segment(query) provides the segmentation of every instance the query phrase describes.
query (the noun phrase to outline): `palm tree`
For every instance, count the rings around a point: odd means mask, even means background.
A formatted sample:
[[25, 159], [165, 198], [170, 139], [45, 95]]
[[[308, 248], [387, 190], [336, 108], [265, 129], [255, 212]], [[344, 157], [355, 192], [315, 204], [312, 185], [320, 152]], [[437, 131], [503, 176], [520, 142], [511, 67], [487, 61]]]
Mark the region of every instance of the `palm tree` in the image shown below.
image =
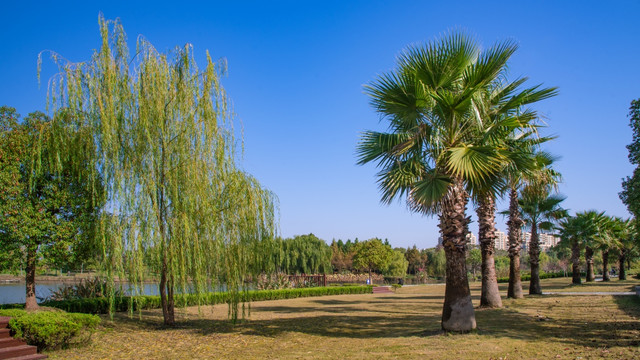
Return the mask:
[[508, 229], [510, 268], [507, 298], [523, 298], [520, 269], [520, 252], [522, 244], [522, 227], [525, 223], [522, 219], [518, 202], [518, 191], [528, 183], [543, 182], [556, 183], [560, 176], [549, 168], [556, 158], [544, 151], [536, 151], [536, 147], [541, 143], [553, 139], [548, 137], [533, 140], [518, 138], [513, 140], [510, 149], [515, 160], [511, 165], [504, 169], [505, 190], [509, 193], [509, 209], [501, 214], [508, 215], [507, 225]]
[[626, 280], [625, 262], [627, 255], [637, 250], [637, 235], [636, 237], [634, 222], [630, 219], [624, 220], [618, 217], [614, 217], [612, 220], [613, 224], [611, 234], [613, 241], [613, 249], [618, 255], [619, 267], [618, 280]]
[[585, 212], [578, 213], [574, 216], [568, 216], [560, 221], [559, 225], [560, 235], [563, 242], [570, 246], [571, 250], [572, 274], [572, 284], [577, 285], [581, 284], [580, 256], [581, 250], [586, 244], [585, 239], [592, 235], [588, 235], [593, 232], [594, 225], [590, 215]]
[[382, 75], [365, 88], [378, 112], [389, 121], [389, 133], [367, 131], [363, 133], [358, 149], [360, 165], [376, 160], [381, 170], [378, 177], [384, 204], [406, 195], [407, 203], [412, 210], [431, 215], [438, 214], [446, 259], [446, 286], [441, 327], [447, 331], [469, 331], [476, 327], [475, 316], [470, 294], [465, 263], [466, 245], [466, 231], [469, 219], [466, 215], [468, 196], [467, 189], [480, 188], [492, 180], [502, 167], [505, 158], [503, 147], [485, 143], [477, 135], [483, 133], [490, 137], [500, 126], [488, 127], [478, 110], [485, 90], [504, 74], [506, 62], [518, 47], [512, 42], [498, 44], [482, 53], [477, 44], [465, 35], [453, 33], [423, 47], [410, 47], [401, 54], [395, 71]]
[[604, 223], [606, 220], [606, 215], [602, 212], [598, 212], [594, 210], [590, 210], [576, 215], [584, 217], [583, 229], [582, 232], [582, 241], [584, 241], [586, 269], [586, 282], [591, 282], [595, 281], [594, 256], [594, 248], [598, 248], [598, 239], [602, 236], [600, 235], [603, 230]]
[[619, 235], [622, 230], [621, 228], [623, 223], [622, 219], [608, 216], [605, 216], [602, 222], [599, 234], [595, 239], [598, 248], [602, 254], [603, 269], [602, 274], [602, 281], [610, 281], [609, 268], [609, 257], [611, 249], [617, 248]]
[[544, 190], [534, 185], [529, 185], [523, 189], [519, 203], [525, 224], [531, 228], [531, 236], [529, 250], [531, 274], [529, 294], [542, 294], [539, 275], [539, 260], [540, 250], [538, 233], [538, 229], [551, 229], [556, 221], [564, 216], [566, 212], [559, 205], [565, 198], [557, 195], [549, 195], [547, 190]]
[[551, 139], [547, 137], [539, 137], [537, 133], [538, 125], [532, 122], [537, 118], [537, 113], [530, 109], [523, 109], [524, 106], [556, 95], [556, 88], [541, 88], [537, 86], [517, 92], [519, 86], [527, 79], [520, 79], [514, 82], [504, 85], [498, 83], [485, 93], [485, 99], [482, 103], [485, 107], [481, 113], [484, 119], [489, 119], [488, 124], [510, 124], [500, 128], [501, 132], [493, 130], [492, 137], [480, 136], [485, 142], [495, 146], [501, 144], [506, 151], [504, 166], [498, 178], [491, 182], [486, 188], [478, 189], [475, 194], [479, 227], [479, 239], [482, 256], [482, 287], [480, 303], [480, 307], [502, 307], [502, 302], [499, 293], [495, 271], [494, 253], [495, 249], [495, 210], [496, 197], [501, 194], [512, 174], [517, 171], [524, 172], [534, 169], [536, 164], [533, 149], [543, 142]]

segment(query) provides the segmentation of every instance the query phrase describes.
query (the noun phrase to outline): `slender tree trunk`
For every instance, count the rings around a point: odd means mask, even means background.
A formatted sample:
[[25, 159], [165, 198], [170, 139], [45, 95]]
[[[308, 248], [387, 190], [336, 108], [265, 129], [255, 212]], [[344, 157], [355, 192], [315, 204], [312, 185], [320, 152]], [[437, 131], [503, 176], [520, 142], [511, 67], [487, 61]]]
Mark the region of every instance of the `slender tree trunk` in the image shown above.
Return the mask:
[[466, 267], [466, 231], [469, 220], [465, 214], [467, 199], [467, 194], [460, 179], [456, 179], [442, 202], [442, 212], [439, 225], [443, 240], [442, 244], [445, 252], [446, 260], [446, 286], [442, 317], [442, 329], [446, 331], [466, 332], [476, 328], [475, 314], [471, 298]]
[[33, 310], [38, 308], [37, 299], [36, 301], [35, 284], [36, 265], [37, 257], [37, 245], [27, 245], [26, 280], [26, 291], [25, 310]]
[[607, 248], [606, 250], [602, 250], [603, 270], [603, 281], [610, 281], [609, 268], [609, 251]]
[[577, 239], [573, 239], [571, 243], [571, 248], [572, 254], [571, 252], [572, 270], [572, 284], [578, 285], [581, 284], [580, 263], [580, 250], [579, 243]]
[[539, 239], [537, 231], [537, 224], [534, 222], [532, 222], [531, 227], [531, 235], [529, 252], [530, 258], [531, 276], [530, 281], [529, 294], [532, 295], [536, 294], [541, 296], [542, 292], [540, 283], [539, 272], [539, 256], [540, 252]]
[[158, 219], [160, 236], [162, 237], [162, 263], [161, 272], [160, 291], [164, 322], [165, 325], [175, 325], [174, 304], [174, 286], [173, 275], [169, 267], [169, 250], [171, 247], [171, 237], [167, 221], [167, 212], [164, 188], [165, 182], [165, 148], [163, 139], [161, 137], [160, 162], [156, 177], [159, 182], [156, 186], [157, 190]]
[[519, 208], [517, 200], [517, 190], [513, 187], [510, 191], [509, 219], [507, 222], [508, 227], [509, 249], [510, 267], [507, 297], [517, 299], [523, 297], [520, 269], [521, 232], [523, 222], [520, 216]]
[[495, 251], [495, 200], [492, 194], [486, 194], [481, 200], [477, 210], [479, 226], [479, 238], [481, 247], [482, 261], [481, 270], [482, 268], [482, 282], [480, 306], [498, 308], [502, 307], [502, 303], [499, 291], [495, 269], [494, 255]]
[[587, 268], [586, 275], [586, 282], [591, 282], [595, 281], [594, 266], [594, 261], [593, 257], [594, 253], [593, 249], [591, 247], [587, 246], [585, 249], [585, 256]]
[[625, 268], [626, 254], [624, 250], [621, 250], [619, 257], [619, 280], [626, 280], [626, 272]]

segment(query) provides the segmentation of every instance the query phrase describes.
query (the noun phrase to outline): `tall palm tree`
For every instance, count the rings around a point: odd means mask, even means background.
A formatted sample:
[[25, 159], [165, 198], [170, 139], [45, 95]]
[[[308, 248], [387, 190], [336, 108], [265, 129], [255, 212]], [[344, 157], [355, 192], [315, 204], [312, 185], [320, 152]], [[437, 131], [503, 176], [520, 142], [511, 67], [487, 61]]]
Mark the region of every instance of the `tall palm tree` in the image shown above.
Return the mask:
[[640, 249], [640, 237], [638, 237], [637, 222], [633, 219], [622, 220], [619, 234], [618, 249], [617, 247], [619, 266], [619, 280], [626, 280], [626, 276], [625, 263], [629, 255], [636, 254]]
[[572, 274], [572, 284], [577, 285], [581, 284], [580, 256], [581, 251], [585, 244], [584, 240], [593, 226], [591, 219], [584, 213], [578, 213], [574, 216], [567, 216], [559, 222], [559, 226], [561, 241], [567, 244], [571, 250]]
[[560, 204], [565, 198], [557, 195], [549, 195], [548, 191], [529, 185], [523, 189], [519, 203], [523, 216], [524, 223], [531, 229], [531, 236], [529, 246], [529, 250], [531, 274], [529, 294], [542, 294], [539, 275], [539, 259], [540, 251], [538, 229], [552, 229], [554, 222], [565, 216], [566, 211], [560, 207]]
[[617, 248], [620, 232], [623, 231], [622, 226], [622, 219], [609, 216], [606, 216], [602, 222], [599, 234], [595, 239], [598, 248], [602, 254], [602, 264], [603, 268], [602, 275], [602, 281], [610, 281], [609, 268], [609, 260], [610, 250]]
[[424, 46], [411, 46], [399, 56], [397, 67], [393, 72], [381, 75], [365, 89], [371, 98], [372, 105], [389, 123], [389, 133], [367, 131], [363, 133], [358, 149], [359, 164], [376, 161], [381, 169], [378, 176], [383, 202], [388, 203], [399, 197], [406, 195], [409, 208], [427, 214], [438, 214], [446, 259], [446, 286], [441, 327], [447, 331], [468, 331], [476, 327], [475, 316], [470, 294], [465, 263], [466, 243], [468, 189], [479, 188], [490, 182], [501, 169], [505, 156], [503, 147], [484, 143], [477, 136], [481, 133], [491, 136], [499, 127], [488, 127], [479, 111], [483, 92], [503, 75], [507, 61], [517, 48], [514, 43], [508, 42], [498, 44], [482, 52], [476, 43], [464, 34], [453, 33]]
[[604, 212], [598, 212], [594, 210], [589, 210], [576, 215], [583, 217], [582, 241], [584, 241], [586, 269], [586, 282], [591, 282], [595, 281], [594, 257], [595, 249], [599, 246], [598, 241], [602, 236], [601, 235], [604, 229], [604, 224], [607, 218]]
[[522, 172], [534, 169], [536, 164], [533, 149], [543, 142], [551, 139], [547, 137], [539, 137], [537, 131], [538, 126], [534, 121], [537, 117], [537, 112], [523, 107], [552, 96], [556, 94], [556, 88], [541, 88], [537, 86], [520, 91], [519, 87], [527, 79], [520, 79], [514, 82], [503, 85], [499, 82], [488, 90], [482, 103], [481, 115], [488, 124], [502, 124], [502, 127], [491, 132], [492, 137], [478, 136], [486, 142], [495, 146], [500, 144], [507, 150], [503, 169], [495, 181], [490, 182], [487, 187], [475, 191], [475, 197], [479, 227], [479, 239], [482, 256], [482, 283], [480, 303], [480, 307], [501, 307], [502, 303], [498, 289], [494, 258], [495, 246], [495, 205], [497, 196], [501, 195], [506, 186], [505, 181], [516, 171]]
[[535, 141], [516, 139], [511, 146], [512, 156], [519, 160], [514, 162], [504, 170], [505, 191], [509, 194], [509, 209], [501, 214], [508, 215], [508, 233], [510, 266], [507, 298], [523, 298], [520, 269], [520, 252], [522, 244], [522, 228], [525, 223], [522, 219], [518, 202], [519, 190], [528, 183], [545, 182], [553, 184], [559, 181], [559, 175], [548, 168], [555, 161], [555, 157], [543, 151], [536, 151], [537, 147], [540, 143], [551, 140], [551, 137], [543, 137]]

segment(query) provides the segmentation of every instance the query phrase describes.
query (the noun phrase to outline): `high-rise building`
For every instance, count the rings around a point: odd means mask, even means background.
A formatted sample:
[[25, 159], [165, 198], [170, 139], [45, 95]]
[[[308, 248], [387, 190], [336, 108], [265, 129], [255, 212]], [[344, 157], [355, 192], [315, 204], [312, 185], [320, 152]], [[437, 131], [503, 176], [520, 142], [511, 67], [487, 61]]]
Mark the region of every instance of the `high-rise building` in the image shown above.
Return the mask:
[[496, 235], [495, 242], [495, 249], [498, 250], [508, 250], [509, 247], [507, 234], [499, 230], [496, 230], [495, 235]]
[[466, 238], [468, 242], [468, 244], [473, 245], [479, 245], [477, 237], [471, 232], [469, 232], [468, 234], [467, 232]]
[[[541, 251], [548, 251], [552, 247], [557, 245], [560, 240], [558, 236], [552, 234], [540, 233], [538, 235], [540, 247]], [[522, 245], [523, 250], [529, 250], [529, 245], [531, 238], [531, 232], [523, 232], [522, 234], [523, 238]]]

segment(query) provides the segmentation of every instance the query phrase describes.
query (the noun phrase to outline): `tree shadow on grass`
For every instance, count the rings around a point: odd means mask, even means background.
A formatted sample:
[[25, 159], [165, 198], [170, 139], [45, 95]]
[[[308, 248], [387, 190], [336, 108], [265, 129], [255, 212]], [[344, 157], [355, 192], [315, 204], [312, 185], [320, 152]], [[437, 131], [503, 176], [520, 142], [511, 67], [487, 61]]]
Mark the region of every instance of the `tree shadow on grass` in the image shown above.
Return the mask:
[[[127, 326], [154, 331], [188, 330], [201, 335], [232, 334], [269, 337], [274, 338], [285, 333], [294, 333], [339, 338], [352, 338], [363, 339], [442, 336], [440, 309], [430, 305], [424, 313], [412, 314], [401, 308], [405, 312], [395, 311], [396, 305], [391, 301], [379, 310], [366, 299], [361, 301], [330, 299], [313, 299], [319, 306], [278, 306], [260, 305], [251, 307], [254, 314], [260, 312], [260, 318], [244, 320], [235, 325], [226, 320], [201, 318], [181, 320], [173, 327], [162, 326], [162, 315], [157, 311], [143, 312], [143, 318], [118, 316], [118, 321]], [[569, 302], [541, 304], [537, 299], [524, 299], [506, 308], [476, 310], [478, 328], [475, 335], [510, 338], [524, 341], [539, 340], [595, 348], [619, 346], [639, 346], [640, 323], [636, 320], [640, 315], [640, 301], [632, 301], [627, 297], [614, 297], [616, 303], [632, 318], [608, 318], [604, 309], [594, 309], [594, 314], [600, 311], [599, 316], [589, 316], [589, 312], [584, 313], [584, 304]], [[406, 306], [417, 305], [425, 306], [425, 302], [417, 297]], [[573, 318], [574, 312], [584, 315]], [[369, 308], [357, 308], [361, 305]], [[541, 314], [549, 314], [550, 318]], [[576, 312], [582, 308], [582, 313]]]
[[640, 296], [614, 296], [614, 301], [618, 307], [620, 309], [628, 315], [637, 318], [635, 319], [640, 319]]

